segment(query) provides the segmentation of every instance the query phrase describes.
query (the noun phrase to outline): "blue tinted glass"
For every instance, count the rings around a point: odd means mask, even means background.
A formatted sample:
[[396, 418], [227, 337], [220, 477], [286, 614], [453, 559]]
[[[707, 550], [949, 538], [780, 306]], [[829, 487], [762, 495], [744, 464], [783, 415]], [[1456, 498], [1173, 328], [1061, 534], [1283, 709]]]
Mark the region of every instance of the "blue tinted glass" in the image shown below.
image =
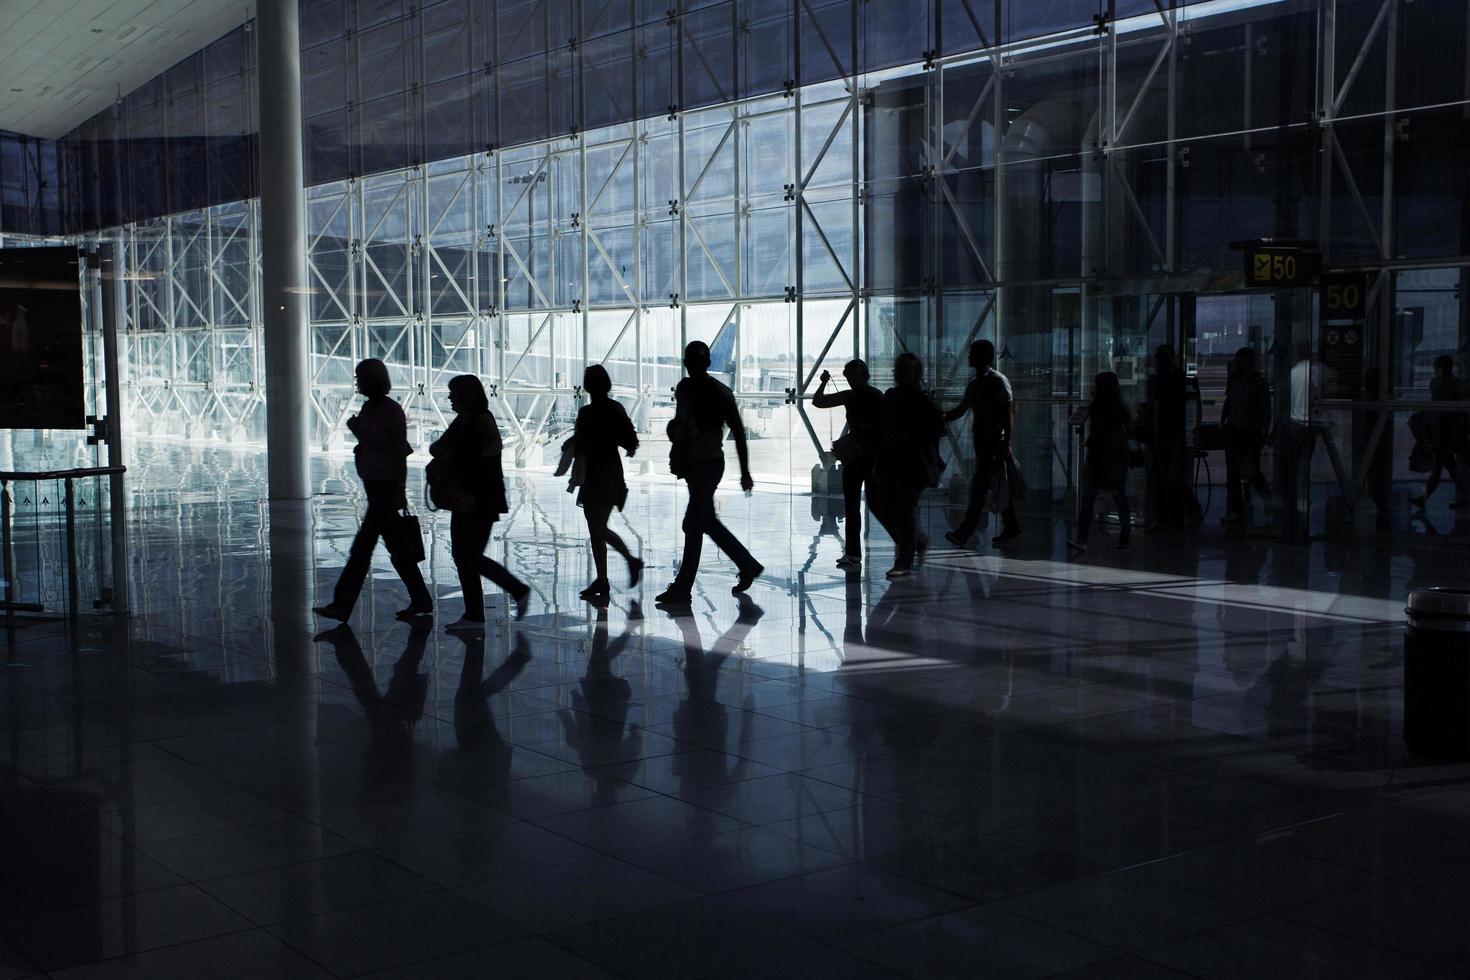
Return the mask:
[[590, 130], [634, 119], [635, 93], [635, 68], [636, 34], [632, 30], [588, 40], [581, 48], [583, 63], [583, 82], [586, 94], [584, 126]]
[[300, 23], [301, 45], [309, 47], [327, 40], [344, 37], [346, 33], [346, 12], [343, 0], [300, 0], [299, 15]]
[[466, 75], [434, 83], [426, 88], [424, 103], [426, 141], [425, 160], [440, 160], [467, 154], [475, 150], [475, 117], [472, 99], [477, 76]]
[[412, 96], [397, 94], [357, 105], [358, 140], [357, 144], [361, 173], [368, 174], [407, 167], [422, 160], [422, 153], [418, 138], [419, 129]]
[[870, 71], [890, 67], [922, 62], [926, 51], [934, 48], [930, 28], [930, 10], [933, 0], [887, 0], [880, 4], [864, 4], [859, 7], [861, 47], [860, 68]]
[[470, 29], [470, 8], [468, 0], [450, 0], [424, 8], [422, 17], [424, 58], [423, 79], [427, 84], [466, 74], [471, 70], [471, 40], [474, 32]]
[[408, 91], [417, 79], [417, 41], [413, 20], [396, 20], [365, 31], [355, 37], [358, 88], [355, 101], [368, 102], [387, 96]]
[[350, 98], [349, 79], [347, 68], [347, 41], [336, 40], [305, 50], [302, 54], [302, 98], [304, 115], [315, 115], [345, 107]]
[[623, 32], [635, 25], [635, 7], [634, 0], [581, 0], [581, 18], [580, 37], [585, 40]]
[[547, 61], [544, 55], [500, 65], [498, 95], [501, 142], [506, 146], [539, 140], [551, 135], [551, 114], [547, 84]]
[[740, 0], [740, 26], [737, 42], [740, 77], [740, 93], [742, 97], [779, 92], [786, 83], [794, 79], [794, 39], [790, 4], [777, 0]]
[[798, 18], [800, 65], [800, 84], [810, 84], [852, 74], [854, 66], [852, 8], [846, 0], [824, 0], [824, 2], [802, 3]]
[[353, 165], [353, 120], [356, 113], [344, 109], [305, 119], [303, 142], [303, 165], [307, 185], [318, 185], [352, 176], [358, 171]]
[[[545, 52], [548, 48], [546, 4], [559, 0], [499, 0], [498, 21], [498, 61], [503, 63], [522, 60]], [[565, 38], [549, 42], [553, 45], [564, 43]]]
[[734, 101], [737, 97], [736, 60], [737, 12], [734, 0], [720, 0], [685, 14], [682, 19], [683, 71], [682, 106], [685, 110]]

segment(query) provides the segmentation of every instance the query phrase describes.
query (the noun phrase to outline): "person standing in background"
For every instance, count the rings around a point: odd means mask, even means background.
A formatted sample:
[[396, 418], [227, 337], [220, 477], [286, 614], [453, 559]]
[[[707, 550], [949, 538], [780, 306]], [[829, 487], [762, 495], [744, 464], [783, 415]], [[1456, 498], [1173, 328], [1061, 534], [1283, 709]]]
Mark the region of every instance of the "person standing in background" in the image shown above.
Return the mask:
[[831, 379], [830, 371], [822, 371], [819, 387], [813, 398], [813, 406], [819, 409], [846, 407], [847, 434], [833, 445], [841, 463], [845, 521], [845, 550], [837, 565], [844, 568], [858, 567], [862, 562], [862, 495], [865, 484], [870, 484], [878, 444], [883, 394], [870, 384], [870, 372], [864, 360], [854, 358], [844, 366], [843, 375], [849, 385], [849, 390], [828, 394], [826, 389]]
[[1271, 409], [1269, 388], [1257, 367], [1255, 351], [1249, 347], [1242, 347], [1236, 353], [1230, 369], [1220, 423], [1226, 439], [1226, 470], [1227, 512], [1221, 523], [1236, 523], [1252, 514], [1250, 490], [1265, 495], [1269, 488], [1261, 471], [1260, 456], [1270, 429]]
[[1087, 410], [1086, 456], [1078, 508], [1076, 536], [1068, 541], [1068, 547], [1077, 552], [1086, 552], [1098, 494], [1105, 491], [1114, 497], [1120, 524], [1118, 548], [1128, 548], [1131, 532], [1131, 516], [1126, 489], [1128, 470], [1128, 440], [1133, 424], [1132, 415], [1123, 399], [1118, 376], [1113, 372], [1102, 372], [1095, 377], [1093, 398]]
[[[1413, 506], [1420, 511], [1424, 510], [1428, 499], [1438, 487], [1443, 473], [1447, 472], [1457, 493], [1448, 507], [1453, 510], [1460, 508], [1457, 455], [1464, 441], [1463, 413], [1440, 411], [1431, 416], [1427, 427], [1433, 455], [1430, 473], [1423, 493], [1412, 499]], [[1437, 356], [1433, 363], [1433, 376], [1430, 383], [1430, 397], [1432, 402], [1452, 402], [1461, 400], [1460, 384], [1454, 373], [1454, 361], [1449, 354]]]
[[923, 490], [937, 485], [941, 466], [938, 449], [944, 423], [940, 411], [922, 387], [923, 365], [917, 356], [906, 352], [896, 358], [894, 369], [895, 385], [883, 394], [879, 442], [874, 475], [880, 505], [873, 512], [894, 540], [896, 551], [894, 566], [885, 574], [891, 579], [911, 576], [915, 555], [926, 546], [918, 527], [917, 508]]

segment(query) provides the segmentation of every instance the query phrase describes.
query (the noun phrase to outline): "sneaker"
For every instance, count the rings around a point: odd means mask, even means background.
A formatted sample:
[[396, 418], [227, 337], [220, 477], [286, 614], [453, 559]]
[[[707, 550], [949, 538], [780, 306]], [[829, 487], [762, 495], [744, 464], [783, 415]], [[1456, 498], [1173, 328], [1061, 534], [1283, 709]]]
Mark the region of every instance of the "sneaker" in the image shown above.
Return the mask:
[[1022, 532], [1019, 526], [1012, 526], [1003, 530], [1000, 534], [992, 539], [992, 545], [997, 546], [1012, 540], [1020, 536]]
[[410, 604], [409, 606], [395, 613], [395, 618], [405, 621], [410, 621], [418, 618], [431, 616], [433, 612], [433, 605]]
[[655, 597], [656, 604], [665, 605], [689, 605], [692, 600], [692, 590], [676, 582], [670, 584], [665, 591]]
[[836, 561], [836, 567], [843, 568], [851, 568], [860, 567], [862, 563], [862, 557], [859, 555], [844, 555]]
[[460, 619], [445, 626], [445, 631], [452, 633], [475, 633], [484, 631], [485, 625], [484, 620], [475, 620], [465, 617], [461, 617]]
[[600, 598], [607, 598], [610, 593], [610, 583], [605, 579], [598, 579], [579, 592], [579, 597], [585, 600]]
[[764, 574], [764, 566], [757, 563], [753, 567], [741, 571], [737, 583], [731, 590], [732, 595], [740, 595], [746, 592], [757, 578]]
[[905, 567], [894, 566], [885, 573], [886, 577], [891, 580], [913, 576], [912, 568]]
[[629, 588], [636, 588], [639, 583], [644, 567], [644, 561], [640, 558], [632, 558], [628, 560], [629, 574]]
[[514, 620], [519, 621], [524, 619], [529, 609], [530, 602], [532, 591], [530, 587], [526, 586], [521, 593], [513, 597], [514, 607]]
[[1087, 545], [1076, 538], [1069, 538], [1066, 543], [1068, 548], [1073, 551], [1080, 553], [1086, 553], [1088, 549]]
[[951, 530], [944, 533], [945, 539], [956, 548], [962, 549], [966, 548], [969, 537], [969, 535], [961, 535], [957, 530]]
[[333, 619], [344, 622], [350, 618], [350, 610], [345, 610], [333, 603], [329, 603], [313, 607], [314, 613], [325, 618]]

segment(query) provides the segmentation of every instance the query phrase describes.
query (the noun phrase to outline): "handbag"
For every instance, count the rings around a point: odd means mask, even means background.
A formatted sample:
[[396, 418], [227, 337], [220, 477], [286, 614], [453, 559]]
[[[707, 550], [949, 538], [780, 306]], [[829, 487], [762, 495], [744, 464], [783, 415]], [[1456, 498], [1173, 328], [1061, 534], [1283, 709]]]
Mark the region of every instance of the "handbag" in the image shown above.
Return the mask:
[[832, 443], [832, 452], [835, 458], [841, 463], [852, 464], [860, 462], [865, 455], [862, 447], [853, 433], [847, 431]]
[[401, 511], [397, 512], [386, 530], [386, 543], [391, 556], [416, 564], [423, 562], [426, 556], [419, 517], [405, 508]]
[[451, 512], [467, 510], [473, 506], [474, 501], [473, 494], [467, 491], [458, 480], [449, 475], [448, 466], [439, 458], [430, 461], [425, 470], [427, 496], [431, 510], [447, 510]]

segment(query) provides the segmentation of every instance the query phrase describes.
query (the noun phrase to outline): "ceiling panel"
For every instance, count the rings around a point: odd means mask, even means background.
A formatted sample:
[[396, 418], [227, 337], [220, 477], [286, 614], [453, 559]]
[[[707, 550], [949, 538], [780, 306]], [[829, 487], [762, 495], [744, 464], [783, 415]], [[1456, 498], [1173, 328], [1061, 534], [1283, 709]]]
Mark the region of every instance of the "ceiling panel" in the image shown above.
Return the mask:
[[254, 0], [0, 0], [0, 129], [54, 139], [64, 135], [111, 103], [254, 16]]

